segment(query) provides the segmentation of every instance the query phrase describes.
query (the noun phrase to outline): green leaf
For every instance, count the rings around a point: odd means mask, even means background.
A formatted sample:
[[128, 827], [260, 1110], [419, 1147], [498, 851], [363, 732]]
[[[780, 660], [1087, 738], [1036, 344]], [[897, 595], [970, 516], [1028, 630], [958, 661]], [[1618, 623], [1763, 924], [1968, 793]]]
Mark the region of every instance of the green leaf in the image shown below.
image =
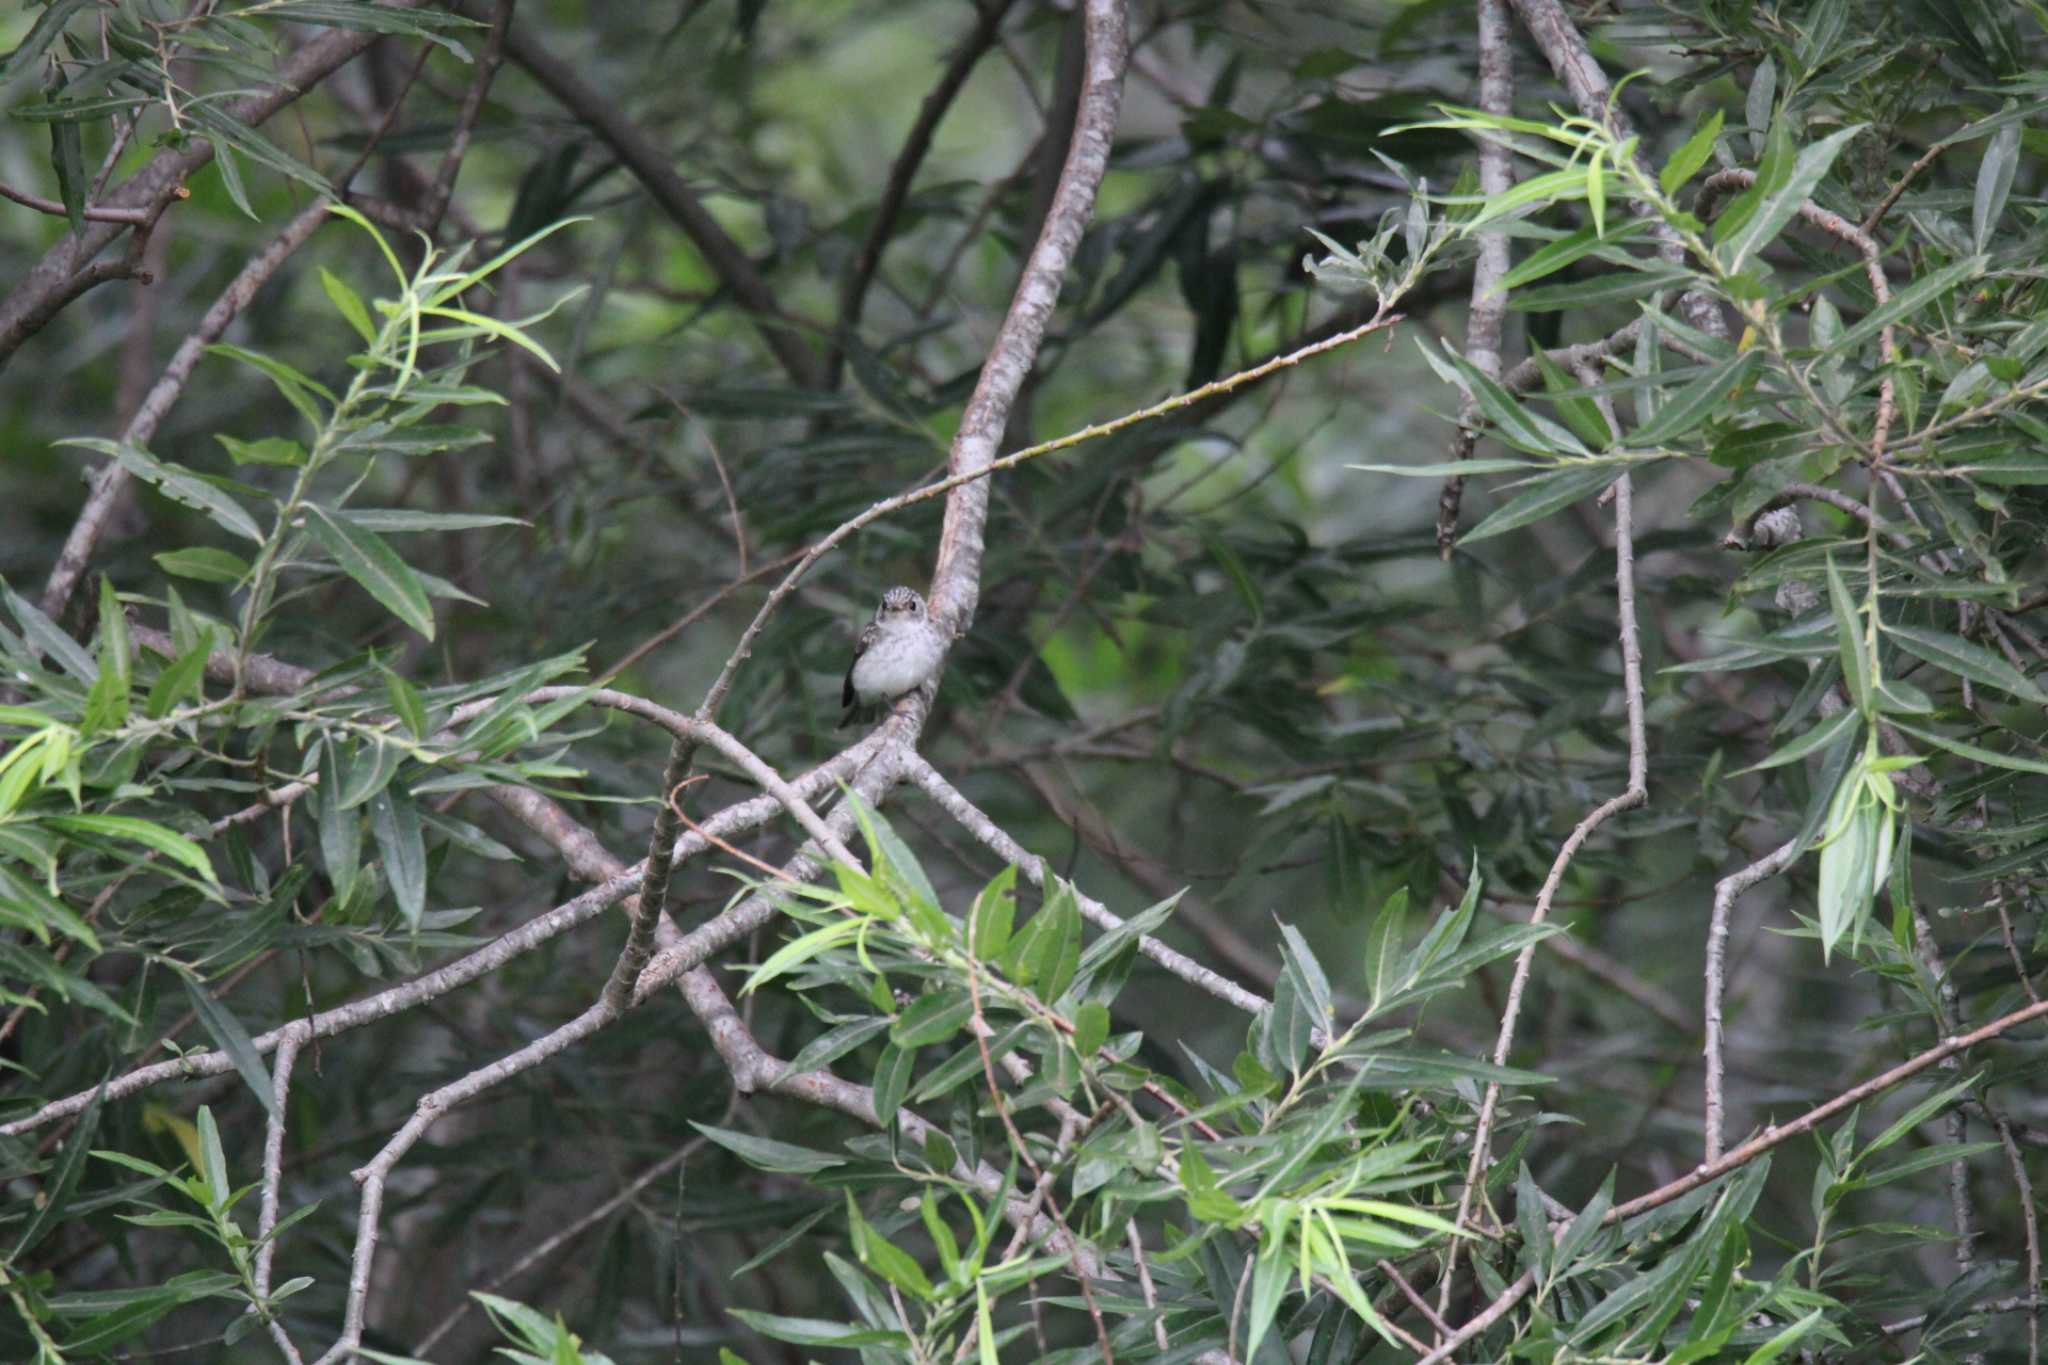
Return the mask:
[[1078, 969], [1082, 932], [1080, 916], [1071, 885], [1059, 880], [1054, 892], [1031, 922], [1029, 943], [1020, 963], [1020, 983], [1029, 984], [1040, 999], [1048, 1003], [1058, 1000]]
[[218, 885], [218, 880], [204, 850], [191, 840], [161, 825], [134, 817], [100, 814], [61, 814], [44, 817], [46, 823], [63, 830], [125, 840], [142, 844], [186, 866], [208, 882]]
[[253, 542], [262, 543], [266, 537], [249, 513], [231, 497], [182, 467], [162, 461], [134, 445], [87, 438], [75, 438], [56, 443], [95, 450], [113, 457], [134, 476], [153, 485], [170, 500], [203, 512], [226, 530]]
[[970, 948], [976, 959], [986, 962], [1000, 959], [1011, 940], [1016, 907], [1015, 888], [1017, 869], [1013, 863], [997, 873], [976, 897], [969, 918]]
[[1587, 456], [1591, 453], [1572, 432], [1525, 407], [1505, 386], [1447, 347], [1441, 357], [1433, 347], [1421, 346], [1423, 356], [1442, 377], [1466, 391], [1493, 424], [1500, 439], [1518, 449], [1552, 457]]
[[404, 623], [430, 640], [435, 636], [433, 614], [421, 583], [404, 561], [373, 533], [361, 529], [316, 504], [309, 504], [307, 526], [345, 572]]
[[852, 1190], [845, 1194], [854, 1249], [860, 1261], [897, 1289], [922, 1301], [929, 1301], [936, 1295], [931, 1282], [914, 1258], [894, 1245], [860, 1215]]
[[1845, 685], [1856, 708], [1868, 718], [1875, 713], [1871, 685], [1872, 669], [1858, 612], [1851, 600], [1834, 560], [1830, 557], [1827, 563], [1827, 575], [1830, 605], [1834, 620]]
[[199, 581], [238, 584], [248, 575], [250, 567], [247, 561], [226, 550], [204, 547], [194, 547], [152, 555], [153, 559], [165, 573]]
[[54, 0], [38, 16], [19, 45], [0, 60], [0, 84], [7, 83], [36, 63], [63, 30], [66, 25], [87, 0]]
[[1865, 342], [1878, 336], [1883, 328], [1912, 314], [1936, 298], [1947, 294], [1958, 285], [1982, 273], [1986, 265], [1985, 256], [1973, 255], [1915, 280], [1885, 303], [1842, 331], [1830, 349], [1831, 354], [1850, 355]]
[[1577, 462], [1526, 481], [1525, 490], [1496, 509], [1459, 540], [1460, 545], [1469, 545], [1516, 529], [1542, 519], [1589, 496], [1599, 493], [1627, 471], [1624, 465], [1604, 462], [1594, 464]]
[[465, 48], [449, 36], [449, 30], [484, 28], [479, 21], [455, 14], [446, 14], [431, 10], [399, 10], [361, 0], [278, 0], [267, 8], [271, 16], [280, 20], [422, 39], [442, 47], [467, 64], [471, 59]]
[[847, 1349], [870, 1347], [908, 1348], [909, 1340], [902, 1332], [860, 1328], [827, 1320], [795, 1317], [738, 1308], [726, 1310], [764, 1336], [798, 1345]]
[[807, 1175], [845, 1164], [845, 1157], [692, 1121], [691, 1126], [708, 1139], [729, 1150], [759, 1169], [786, 1174]]
[[394, 710], [415, 739], [425, 739], [430, 732], [426, 712], [418, 692], [408, 680], [380, 664], [379, 668]]
[[353, 525], [366, 531], [385, 534], [474, 529], [510, 525], [531, 525], [526, 519], [499, 515], [463, 513], [437, 513], [399, 509], [348, 509], [340, 509], [339, 515]]
[[48, 1178], [44, 1182], [38, 1199], [30, 1202], [27, 1223], [7, 1260], [11, 1266], [22, 1267], [25, 1258], [69, 1209], [71, 1194], [75, 1189], [96, 1132], [106, 1093], [104, 1080], [95, 1090]]
[[874, 1016], [838, 1025], [805, 1044], [776, 1077], [777, 1085], [792, 1075], [803, 1074], [828, 1066], [841, 1057], [873, 1040], [890, 1029], [894, 1021], [886, 1016]]
[[1658, 405], [1656, 416], [1629, 434], [1629, 444], [1639, 447], [1660, 447], [1690, 432], [1727, 403], [1732, 390], [1742, 383], [1761, 358], [1760, 350], [1740, 351], [1714, 366]]
[[[1757, 199], [1754, 211], [1717, 245], [1717, 253], [1729, 273], [1741, 272], [1748, 260], [1772, 242], [1815, 191], [1846, 143], [1864, 129], [1863, 123], [1846, 127], [1800, 150], [1783, 184], [1765, 190]], [[1761, 177], [1756, 188], [1764, 189]]]
[[127, 618], [111, 582], [103, 575], [100, 582], [99, 605], [99, 633], [96, 664], [97, 677], [88, 697], [81, 726], [82, 733], [89, 735], [117, 728], [127, 721], [131, 707], [130, 669], [131, 657]]
[[14, 910], [20, 922], [44, 944], [49, 944], [52, 929], [76, 941], [94, 953], [102, 952], [102, 945], [88, 923], [68, 907], [60, 898], [32, 880], [19, 875], [8, 863], [0, 862], [0, 906]]
[[355, 289], [323, 266], [318, 271], [323, 290], [336, 309], [367, 345], [374, 345], [377, 333], [367, 309]]
[[1688, 140], [1671, 157], [1659, 173], [1659, 185], [1667, 196], [1675, 195], [1711, 158], [1714, 144], [1722, 128], [1724, 117], [1719, 108], [1711, 111]]
[[1318, 1027], [1328, 1028], [1335, 1016], [1330, 986], [1326, 975], [1306, 941], [1293, 925], [1280, 921], [1283, 972], [1294, 981], [1298, 995], [1313, 1010]]
[[[276, 1100], [270, 1075], [249, 1033], [236, 1016], [192, 977], [180, 973], [180, 978], [199, 1021], [218, 1049], [225, 1055], [268, 1113], [276, 1115]], [[224, 1176], [216, 1188], [223, 1199], [228, 1189]]]
[[2031, 704], [2048, 706], [2048, 694], [2001, 655], [1963, 638], [1930, 628], [1885, 625], [1884, 635], [1915, 656], [1958, 675]]
[[253, 441], [245, 441], [217, 432], [215, 438], [227, 451], [237, 464], [260, 464], [296, 467], [306, 463], [307, 452], [299, 442], [285, 437], [268, 437]]
[[2004, 753], [1917, 727], [1894, 717], [1890, 723], [1902, 732], [1974, 762], [2014, 771], [2048, 775], [2048, 762]]
[[330, 739], [323, 747], [320, 764], [320, 780], [317, 801], [318, 831], [323, 863], [338, 900], [345, 902], [349, 899], [360, 870], [362, 833], [360, 817], [343, 803], [343, 775], [336, 743]]
[[1497, 284], [1494, 293], [1509, 292], [1553, 273], [1596, 251], [1614, 246], [1647, 230], [1647, 223], [1634, 222], [1621, 225], [1608, 235], [1588, 227], [1547, 243], [1510, 270]]
[[1825, 1309], [1817, 1308], [1783, 1329], [1745, 1358], [1742, 1365], [1768, 1365], [1823, 1325]]
[[2000, 128], [1988, 143], [1975, 182], [1972, 211], [1972, 238], [1974, 249], [1980, 253], [1986, 251], [2010, 193], [2019, 156], [2021, 130], [2019, 124], [2013, 123]]
[[1433, 479], [1506, 473], [1528, 474], [1541, 472], [1552, 466], [1523, 460], [1501, 459], [1475, 459], [1464, 461], [1435, 462], [1416, 465], [1372, 464], [1347, 464], [1345, 468], [1364, 472]]
[[1613, 444], [1615, 434], [1598, 405], [1539, 347], [1534, 350], [1533, 355], [1549, 398], [1575, 434], [1596, 450], [1605, 450]]
[[942, 990], [920, 995], [899, 1015], [890, 1030], [891, 1041], [898, 1047], [907, 1050], [944, 1042], [964, 1027], [973, 1012], [973, 1002], [966, 989], [950, 987]]
[[61, 200], [74, 235], [82, 235], [85, 227], [84, 211], [89, 185], [83, 162], [81, 126], [77, 121], [64, 120], [50, 122], [51, 164], [56, 176]]
[[1881, 824], [1891, 817], [1865, 790], [1862, 766], [1851, 768], [1837, 788], [1830, 806], [1827, 841], [1819, 852], [1818, 913], [1825, 962], [1842, 938], [1858, 934], [1876, 893]]
[[368, 821], [383, 860], [385, 875], [408, 930], [417, 933], [424, 913], [426, 885], [426, 859], [418, 810], [410, 797], [387, 786], [369, 798]]
[[1727, 775], [1731, 777], [1774, 768], [1798, 761], [1815, 752], [1825, 748], [1859, 728], [1862, 720], [1861, 712], [1846, 707], [1773, 753], [1763, 761]]
[[1402, 886], [1396, 889], [1383, 903], [1368, 932], [1364, 952], [1364, 981], [1370, 1001], [1376, 1006], [1406, 984], [1402, 970], [1408, 903], [1408, 889]]
[[1093, 1058], [1106, 1041], [1111, 1022], [1108, 1008], [1099, 1002], [1091, 1001], [1081, 1006], [1074, 1014], [1073, 1046], [1077, 1055], [1085, 1059]]

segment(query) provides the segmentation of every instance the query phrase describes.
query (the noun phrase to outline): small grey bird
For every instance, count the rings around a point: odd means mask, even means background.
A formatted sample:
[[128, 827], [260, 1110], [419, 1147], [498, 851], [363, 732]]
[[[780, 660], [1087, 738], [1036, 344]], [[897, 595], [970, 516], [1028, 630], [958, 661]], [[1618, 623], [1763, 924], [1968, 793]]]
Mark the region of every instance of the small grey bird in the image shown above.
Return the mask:
[[945, 653], [946, 641], [938, 626], [930, 620], [923, 598], [909, 587], [897, 586], [885, 591], [873, 620], [863, 629], [843, 685], [842, 700], [845, 711], [840, 726], [850, 723], [861, 708], [884, 705], [921, 686], [934, 675]]

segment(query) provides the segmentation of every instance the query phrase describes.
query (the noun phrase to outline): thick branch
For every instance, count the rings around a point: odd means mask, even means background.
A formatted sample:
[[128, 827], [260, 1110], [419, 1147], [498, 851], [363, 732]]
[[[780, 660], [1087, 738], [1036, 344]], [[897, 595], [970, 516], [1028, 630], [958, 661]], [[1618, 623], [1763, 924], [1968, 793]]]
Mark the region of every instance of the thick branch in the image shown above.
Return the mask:
[[[1016, 398], [1035, 361], [1068, 267], [1094, 209], [1096, 191], [1107, 169], [1120, 105], [1127, 50], [1126, 18], [1120, 0], [1083, 0], [1087, 46], [1086, 75], [1071, 143], [1051, 206], [953, 441], [948, 472], [955, 477], [983, 471], [992, 464]], [[986, 480], [977, 479], [960, 485], [948, 499], [930, 597], [934, 618], [956, 637], [970, 627], [978, 602], [989, 493]]]

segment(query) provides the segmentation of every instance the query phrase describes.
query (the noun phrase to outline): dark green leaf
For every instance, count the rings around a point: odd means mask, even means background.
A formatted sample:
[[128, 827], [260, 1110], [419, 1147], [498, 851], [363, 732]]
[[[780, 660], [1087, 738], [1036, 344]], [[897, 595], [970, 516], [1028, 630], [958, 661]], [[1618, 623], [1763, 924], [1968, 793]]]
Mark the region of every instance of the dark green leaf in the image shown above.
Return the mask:
[[[276, 1114], [276, 1099], [269, 1073], [247, 1030], [229, 1008], [191, 977], [181, 974], [180, 978], [199, 1021], [216, 1046], [228, 1059], [268, 1113]], [[217, 1189], [223, 1199], [228, 1188], [224, 1175]]]
[[1626, 466], [1614, 463], [1580, 463], [1571, 464], [1526, 481], [1523, 491], [1495, 510], [1459, 540], [1460, 545], [1469, 545], [1540, 520], [1587, 497], [1603, 491], [1626, 471]]
[[307, 526], [346, 574], [404, 622], [431, 641], [435, 631], [433, 615], [424, 590], [412, 569], [378, 537], [317, 505], [308, 504]]

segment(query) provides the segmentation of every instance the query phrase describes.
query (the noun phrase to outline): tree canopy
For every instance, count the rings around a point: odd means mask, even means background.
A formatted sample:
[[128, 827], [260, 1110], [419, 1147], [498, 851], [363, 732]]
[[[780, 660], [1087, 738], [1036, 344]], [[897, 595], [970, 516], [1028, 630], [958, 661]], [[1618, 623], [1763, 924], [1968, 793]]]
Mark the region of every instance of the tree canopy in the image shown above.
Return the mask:
[[[0, 424], [0, 1359], [946, 1362], [2040, 1361], [2048, 663], [2048, 9], [1980, 0], [1476, 0], [569, 4], [566, 0], [38, 0], [0, 18]], [[842, 728], [841, 678], [887, 587], [917, 589], [950, 647], [933, 681]]]

